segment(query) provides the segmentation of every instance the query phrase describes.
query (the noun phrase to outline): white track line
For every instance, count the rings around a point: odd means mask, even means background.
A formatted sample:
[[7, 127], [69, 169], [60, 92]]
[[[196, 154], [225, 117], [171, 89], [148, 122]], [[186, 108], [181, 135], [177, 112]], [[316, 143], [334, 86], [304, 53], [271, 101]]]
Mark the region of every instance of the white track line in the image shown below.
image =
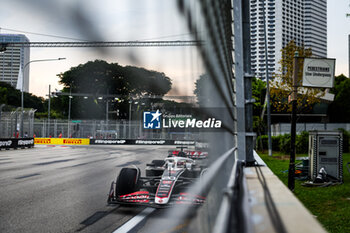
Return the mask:
[[126, 233], [130, 231], [134, 228], [140, 223], [149, 215], [154, 211], [157, 209], [153, 208], [147, 207], [140, 213], [125, 223], [120, 227], [113, 232], [114, 233]]

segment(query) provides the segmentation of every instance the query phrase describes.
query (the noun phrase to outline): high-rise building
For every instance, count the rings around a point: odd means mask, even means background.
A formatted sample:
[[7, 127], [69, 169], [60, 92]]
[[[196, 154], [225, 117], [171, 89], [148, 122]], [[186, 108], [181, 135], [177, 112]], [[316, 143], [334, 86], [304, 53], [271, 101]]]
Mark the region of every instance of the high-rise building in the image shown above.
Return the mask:
[[[10, 84], [16, 88], [20, 69], [23, 73], [23, 91], [29, 92], [29, 71], [30, 47], [20, 47], [16, 48], [8, 47], [5, 52], [0, 52], [0, 81], [5, 82]], [[25, 35], [17, 34], [0, 34], [0, 42], [29, 42], [29, 39]]]
[[304, 0], [304, 43], [306, 48], [311, 48], [313, 56], [322, 57], [327, 57], [327, 0]]
[[251, 67], [256, 76], [265, 79], [266, 75], [265, 41], [264, 24], [264, 13], [266, 18], [266, 26], [267, 60], [269, 76], [278, 71], [280, 66], [279, 62], [281, 58], [281, 49], [287, 45], [293, 39], [298, 46], [305, 45], [306, 48], [311, 48], [314, 56], [327, 57], [327, 12], [326, 0], [250, 0], [251, 48]]

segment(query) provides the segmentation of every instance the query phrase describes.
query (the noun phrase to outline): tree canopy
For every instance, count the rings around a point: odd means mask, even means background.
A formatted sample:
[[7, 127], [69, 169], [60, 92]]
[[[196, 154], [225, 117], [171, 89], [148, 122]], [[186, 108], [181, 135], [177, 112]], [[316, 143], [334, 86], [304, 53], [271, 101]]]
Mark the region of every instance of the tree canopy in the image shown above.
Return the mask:
[[[4, 82], [0, 82], [0, 104], [4, 104], [7, 106], [2, 110], [5, 111], [9, 111], [16, 110], [14, 109], [21, 106], [21, 91], [18, 90], [13, 87], [9, 84]], [[27, 108], [32, 108], [37, 110], [37, 112], [43, 112], [45, 109], [44, 100], [42, 97], [38, 97], [30, 93], [24, 92], [24, 107]]]
[[71, 92], [76, 93], [106, 94], [133, 95], [157, 95], [164, 96], [171, 88], [171, 79], [161, 72], [153, 71], [138, 67], [128, 66], [123, 67], [116, 63], [108, 63], [105, 61], [99, 60], [95, 60], [73, 67], [69, 70], [58, 75], [60, 79], [60, 83], [64, 85], [66, 91], [71, 88]]
[[334, 94], [335, 95], [335, 99], [334, 100], [330, 105], [328, 109], [328, 113], [331, 122], [350, 122], [350, 78], [348, 78], [342, 74], [343, 75], [336, 76], [335, 79], [335, 83], [334, 88], [332, 88], [330, 92]]
[[211, 84], [209, 76], [207, 74], [203, 74], [196, 80], [195, 84], [195, 88], [194, 93], [195, 94], [197, 98], [197, 102], [199, 105], [200, 106], [204, 106], [210, 102], [210, 95], [207, 94], [210, 93]]
[[[279, 60], [280, 67], [274, 78], [270, 83], [271, 91], [270, 89], [271, 98], [272, 98], [271, 102], [276, 111], [281, 112], [285, 111], [290, 112], [291, 110], [291, 104], [288, 103], [288, 96], [292, 93], [293, 87], [293, 61], [295, 53], [297, 50], [299, 59], [298, 58], [299, 70], [297, 80], [299, 84], [301, 83], [303, 66], [303, 58], [307, 57], [311, 57], [312, 53], [310, 48], [307, 49], [303, 46], [297, 46], [294, 41], [290, 41], [285, 48], [281, 49], [282, 57], [280, 61]], [[314, 104], [320, 102], [319, 97], [322, 97], [324, 95], [324, 91], [319, 88], [311, 88], [299, 87], [298, 90], [297, 103], [297, 107], [299, 112], [304, 111], [311, 108]]]
[[253, 115], [260, 116], [263, 106], [266, 93], [266, 82], [262, 81], [261, 79], [257, 78], [254, 77], [252, 80], [252, 96], [255, 100], [255, 102], [253, 106]]
[[[122, 66], [116, 63], [108, 63], [102, 60], [95, 60], [73, 67], [69, 70], [58, 75], [60, 82], [64, 87], [62, 91], [68, 93], [72, 93], [89, 94], [88, 99], [85, 99], [73, 96], [72, 100], [71, 115], [72, 118], [78, 118], [99, 119], [104, 118], [107, 110], [112, 111], [119, 110], [121, 118], [127, 118], [128, 110], [128, 102], [131, 98], [135, 99], [155, 95], [160, 98], [166, 94], [171, 88], [171, 79], [163, 73], [132, 66]], [[68, 96], [57, 98], [53, 101], [53, 106], [68, 115]], [[107, 99], [99, 99], [99, 95], [111, 95], [120, 96], [117, 102], [113, 98]]]

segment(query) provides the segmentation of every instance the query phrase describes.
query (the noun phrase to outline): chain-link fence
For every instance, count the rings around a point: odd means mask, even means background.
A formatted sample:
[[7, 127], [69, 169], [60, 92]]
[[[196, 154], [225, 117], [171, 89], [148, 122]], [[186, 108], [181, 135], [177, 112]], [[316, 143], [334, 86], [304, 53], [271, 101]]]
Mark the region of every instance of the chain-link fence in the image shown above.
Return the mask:
[[65, 120], [50, 120], [46, 119], [44, 120], [35, 120], [34, 125], [34, 135], [37, 137], [50, 137], [89, 138], [134, 139], [162, 139], [185, 140], [200, 140], [201, 135], [198, 131], [190, 129], [183, 130], [180, 132], [165, 128], [156, 130], [143, 129], [143, 125], [141, 121], [132, 121], [129, 125], [129, 121], [119, 120], [120, 121], [110, 120], [108, 122], [101, 120], [75, 120], [71, 121]]
[[26, 137], [30, 137], [34, 135], [34, 116], [35, 110], [33, 109], [24, 109], [22, 113], [21, 108], [18, 108], [14, 111], [8, 112], [4, 112], [0, 111], [0, 138], [13, 138]]

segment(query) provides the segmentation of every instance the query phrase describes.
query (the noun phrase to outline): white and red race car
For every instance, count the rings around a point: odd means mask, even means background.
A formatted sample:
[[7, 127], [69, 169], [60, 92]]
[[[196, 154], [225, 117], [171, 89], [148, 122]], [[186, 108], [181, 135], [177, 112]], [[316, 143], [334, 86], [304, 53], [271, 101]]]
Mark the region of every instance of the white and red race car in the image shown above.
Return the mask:
[[189, 158], [183, 157], [170, 157], [163, 160], [153, 160], [151, 164], [147, 164], [146, 173], [146, 177], [141, 177], [140, 169], [135, 167], [131, 168], [122, 168], [119, 175], [116, 180], [112, 182], [107, 202], [110, 204], [134, 204], [151, 206], [157, 208], [168, 207], [174, 204], [191, 204], [196, 205], [201, 204], [205, 201], [205, 197], [186, 192], [188, 186], [201, 177], [205, 169], [196, 165], [195, 161]]

